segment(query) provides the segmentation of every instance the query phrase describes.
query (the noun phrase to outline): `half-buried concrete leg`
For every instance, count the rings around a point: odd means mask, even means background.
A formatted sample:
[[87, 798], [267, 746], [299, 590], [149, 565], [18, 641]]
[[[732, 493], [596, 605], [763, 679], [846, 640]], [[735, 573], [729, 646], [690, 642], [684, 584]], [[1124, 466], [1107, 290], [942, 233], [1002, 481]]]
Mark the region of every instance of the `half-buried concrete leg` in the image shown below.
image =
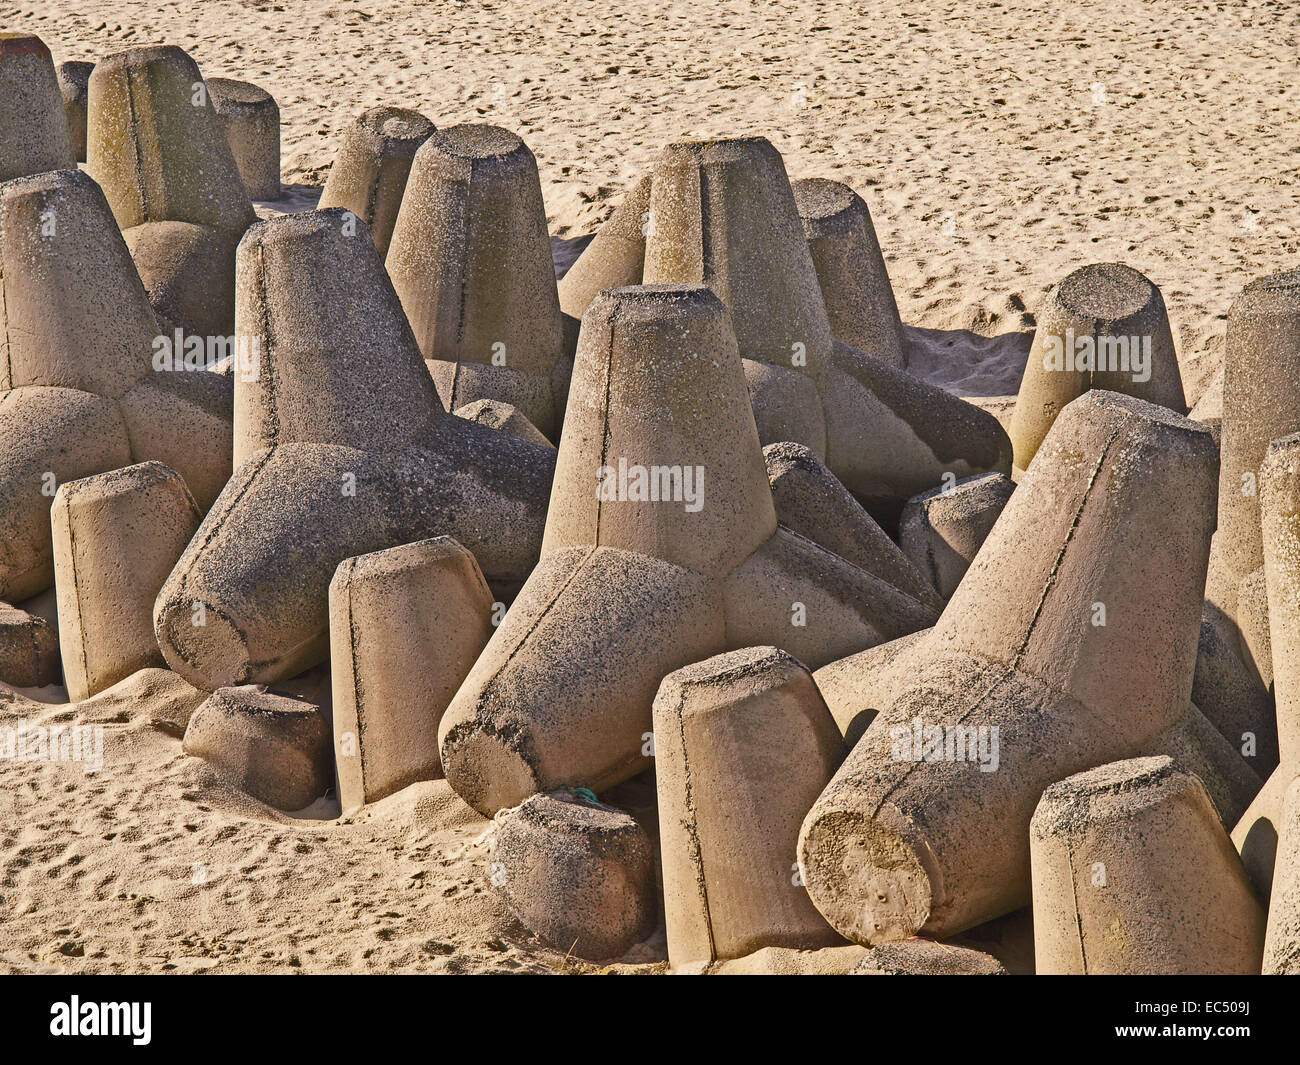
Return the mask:
[[[657, 779], [669, 961], [675, 966], [744, 956], [764, 946], [811, 948], [843, 942], [809, 900], [793, 858], [800, 821], [839, 763], [841, 737], [808, 671], [790, 655], [771, 647], [755, 647], [720, 655], [667, 675], [653, 704]], [[776, 751], [784, 767], [776, 772]]]
[[51, 512], [62, 659], [66, 686], [73, 702], [95, 695], [142, 668], [164, 665], [153, 630], [152, 613], [155, 596], [202, 519], [197, 506], [180, 476], [159, 462], [150, 462], [69, 482], [58, 489]]
[[373, 802], [412, 783], [441, 776], [437, 737], [441, 715], [491, 634], [493, 598], [473, 556], [450, 537], [441, 537], [344, 560], [330, 584], [330, 623], [335, 749], [340, 802], [345, 811]]

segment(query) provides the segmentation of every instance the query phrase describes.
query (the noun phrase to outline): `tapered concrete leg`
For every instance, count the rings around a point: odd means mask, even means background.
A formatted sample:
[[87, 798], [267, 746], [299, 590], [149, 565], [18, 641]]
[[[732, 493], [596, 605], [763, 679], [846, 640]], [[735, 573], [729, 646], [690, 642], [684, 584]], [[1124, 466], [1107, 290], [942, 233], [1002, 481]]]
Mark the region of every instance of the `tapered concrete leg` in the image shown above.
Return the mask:
[[62, 98], [50, 51], [39, 37], [22, 33], [2, 33], [0, 37], [0, 73], [5, 89], [0, 105], [0, 181], [45, 171], [75, 168], [76, 158], [62, 104]]
[[951, 596], [1011, 497], [1015, 485], [1003, 474], [989, 473], [930, 490], [909, 500], [900, 517], [900, 543], [903, 551], [945, 600]]
[[1185, 414], [1187, 408], [1166, 309], [1158, 288], [1139, 272], [1119, 263], [1086, 265], [1070, 274], [1051, 291], [1038, 317], [1038, 324], [1010, 428], [1017, 468], [1027, 469], [1052, 424], [1064, 406], [1092, 387], [1125, 393]]
[[256, 218], [211, 96], [193, 59], [176, 46], [133, 48], [98, 61], [88, 86], [87, 172], [101, 185], [157, 310], [174, 323], [200, 336], [226, 336], [233, 330], [233, 255], [241, 234]]
[[1271, 441], [1260, 470], [1262, 534], [1272, 684], [1276, 696], [1278, 743], [1281, 761], [1295, 765], [1300, 764], [1300, 433]]
[[1011, 474], [1011, 444], [1005, 432], [994, 415], [867, 354], [836, 341], [822, 390], [827, 417], [827, 465], [865, 506], [890, 508], [897, 515], [906, 500], [943, 482], [946, 474], [958, 480], [987, 472]]
[[867, 572], [882, 578], [920, 601], [938, 609], [943, 603], [929, 582], [870, 515], [810, 449], [790, 441], [766, 445], [764, 455], [778, 519], [785, 528], [813, 540]]
[[1067, 779], [1046, 789], [1031, 822], [1036, 970], [1041, 974], [1258, 974], [1264, 938], [1264, 911], [1200, 781], [1165, 756], [1112, 763]]
[[207, 84], [242, 180], [251, 198], [257, 200], [275, 200], [280, 198], [280, 112], [275, 100], [267, 91], [251, 83], [223, 78], [211, 78]]
[[183, 747], [185, 753], [208, 761], [220, 779], [274, 808], [291, 811], [302, 810], [323, 794], [332, 781], [328, 717], [318, 705], [289, 695], [271, 692], [259, 684], [223, 688], [213, 693], [191, 716], [185, 732]]
[[[1209, 586], [1234, 587], [1265, 563], [1261, 530], [1259, 469], [1271, 441], [1300, 430], [1300, 329], [1300, 271], [1288, 271], [1257, 279], [1246, 286], [1230, 307], [1225, 345], [1222, 426], [1222, 463], [1217, 544]], [[1231, 602], [1221, 604], [1231, 619], [1237, 620]], [[1221, 577], [1214, 570], [1226, 570]]]
[[493, 598], [473, 556], [450, 537], [441, 537], [344, 560], [330, 584], [330, 632], [333, 692], [333, 718], [339, 799], [345, 811], [373, 802], [412, 783], [441, 776], [437, 739], [440, 716], [491, 635]]
[[576, 341], [576, 328], [594, 298], [605, 289], [642, 284], [646, 236], [654, 224], [650, 215], [651, 199], [651, 178], [647, 176], [638, 181], [558, 283], [559, 300], [563, 314], [574, 323], [573, 334]]
[[1246, 575], [1239, 586], [1236, 599], [1236, 621], [1240, 636], [1240, 651], [1243, 661], [1265, 688], [1271, 688], [1274, 683], [1267, 582], [1263, 566]]
[[[669, 960], [675, 966], [743, 956], [765, 946], [812, 948], [842, 942], [808, 899], [793, 859], [799, 825], [806, 810], [829, 779], [840, 756], [840, 735], [806, 668], [789, 654], [770, 647], [756, 647], [717, 656], [667, 675], [654, 702], [654, 729]], [[779, 751], [785, 768], [774, 778], [773, 753]]]
[[1179, 720], [1156, 737], [1142, 753], [1146, 755], [1164, 755], [1173, 759], [1178, 765], [1199, 778], [1209, 795], [1226, 830], [1231, 831], [1263, 786], [1263, 780], [1235, 746], [1223, 737], [1193, 703]]
[[534, 796], [499, 819], [492, 843], [489, 879], [522, 924], [555, 948], [596, 962], [620, 956], [652, 931], [656, 918], [653, 848], [646, 832], [629, 814], [603, 803], [590, 801], [567, 790]]
[[95, 64], [84, 61], [67, 61], [59, 64], [56, 71], [74, 155], [77, 161], [86, 162], [88, 99], [88, 83]]
[[527, 146], [513, 133], [488, 125], [461, 125], [432, 134], [415, 156], [385, 264], [425, 358], [436, 362], [432, 373], [448, 410], [482, 398], [501, 399], [519, 408], [547, 438], [556, 438], [561, 417], [553, 392], [553, 376], [564, 353], [564, 335], [537, 164]]
[[72, 169], [13, 180], [0, 185], [0, 335], [4, 336], [0, 364], [0, 390], [32, 385], [81, 389], [107, 397], [118, 398], [149, 373], [159, 324], [101, 190], [84, 172]]
[[497, 400], [484, 399], [475, 401], [457, 409], [453, 412], [457, 417], [508, 433], [528, 441], [550, 448], [554, 446], [514, 405]]
[[726, 578], [723, 591], [728, 640], [732, 646], [755, 646], [779, 632], [782, 647], [813, 669], [865, 647], [892, 640], [932, 624], [937, 611], [874, 575], [859, 569], [812, 541], [780, 527], [776, 533]]
[[823, 179], [807, 179], [793, 182], [792, 189], [809, 246], [832, 331], [837, 338], [900, 369], [906, 367], [906, 349], [898, 309], [867, 205], [848, 185]]
[[444, 773], [465, 802], [488, 815], [533, 793], [567, 785], [599, 791], [652, 766], [651, 705], [661, 679], [677, 668], [725, 649], [725, 629], [717, 591], [708, 577], [647, 555], [604, 548], [572, 548], [545, 555], [443, 716], [439, 738]]
[[1251, 766], [1261, 779], [1266, 778], [1278, 764], [1277, 724], [1272, 700], [1255, 675], [1242, 661], [1235, 640], [1230, 644], [1207, 608], [1202, 618], [1192, 700], [1225, 739]]
[[51, 586], [54, 577], [49, 511], [57, 488], [64, 482], [132, 464], [127, 432], [114, 402], [87, 392], [63, 388], [22, 387], [0, 395], [0, 490], [0, 598], [18, 602]]
[[409, 175], [412, 160], [420, 146], [436, 131], [434, 124], [416, 111], [388, 106], [367, 109], [345, 132], [343, 143], [331, 167], [319, 204], [319, 209], [342, 208], [366, 223], [381, 258], [386, 255]]

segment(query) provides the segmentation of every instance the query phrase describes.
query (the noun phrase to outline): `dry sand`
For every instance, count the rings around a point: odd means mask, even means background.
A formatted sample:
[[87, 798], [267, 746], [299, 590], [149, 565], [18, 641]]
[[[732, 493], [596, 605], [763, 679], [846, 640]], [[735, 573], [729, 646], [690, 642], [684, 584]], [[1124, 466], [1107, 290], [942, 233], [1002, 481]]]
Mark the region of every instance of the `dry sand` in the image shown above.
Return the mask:
[[[1226, 309], [1240, 287], [1256, 275], [1294, 265], [1300, 212], [1292, 176], [1300, 138], [1294, 70], [1300, 15], [1279, 2], [1007, 3], [791, 0], [705, 5], [639, 0], [608, 5], [530, 0], [453, 4], [298, 2], [159, 3], [155, 0], [44, 0], [38, 5], [0, 8], [0, 27], [40, 34], [58, 60], [93, 59], [130, 46], [166, 42], [187, 48], [207, 75], [254, 80], [281, 105], [287, 199], [263, 211], [312, 206], [347, 119], [379, 102], [418, 108], [441, 126], [486, 120], [518, 131], [538, 158], [558, 263], [563, 268], [667, 140], [686, 135], [767, 135], [782, 153], [791, 177], [822, 176], [850, 183], [868, 200], [912, 346], [912, 369], [966, 396], [1002, 396], [1016, 391], [1038, 304], [1049, 286], [1085, 262], [1123, 260], [1159, 284], [1168, 305], [1190, 402], [1197, 399], [1221, 357]], [[469, 846], [488, 827], [441, 783], [417, 785], [340, 824], [326, 805], [291, 819], [214, 785], [203, 763], [182, 756], [179, 741], [140, 721], [107, 725], [104, 770], [87, 778], [80, 766], [0, 763], [0, 971], [576, 971], [594, 968], [538, 946], [496, 903], [482, 873], [486, 848]], [[637, 972], [662, 969], [662, 941], [639, 950]], [[0, 725], [24, 710], [14, 696], [0, 692]]]

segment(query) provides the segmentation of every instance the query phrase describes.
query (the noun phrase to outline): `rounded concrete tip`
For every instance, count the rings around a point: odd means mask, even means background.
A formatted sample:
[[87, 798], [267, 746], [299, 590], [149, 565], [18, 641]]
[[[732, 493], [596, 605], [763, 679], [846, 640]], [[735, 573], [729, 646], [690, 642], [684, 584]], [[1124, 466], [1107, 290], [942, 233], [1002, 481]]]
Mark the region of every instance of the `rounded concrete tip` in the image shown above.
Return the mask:
[[485, 124], [463, 124], [441, 130], [430, 137], [429, 142], [434, 146], [431, 150], [443, 155], [474, 161], [498, 158], [511, 155], [522, 150], [527, 151], [526, 145], [516, 134], [502, 128]]
[[261, 109], [276, 103], [270, 93], [255, 84], [234, 79], [214, 77], [206, 79], [206, 83], [221, 113], [236, 113]]
[[[1231, 305], [1229, 312], [1229, 321], [1246, 317], [1267, 317], [1275, 315], [1300, 315], [1300, 267], [1256, 278], [1244, 286]], [[1227, 358], [1232, 359], [1232, 346], [1229, 345]]]
[[385, 141], [386, 150], [391, 154], [406, 154], [413, 155], [436, 129], [435, 124], [418, 112], [408, 109], [384, 105], [367, 109], [357, 120], [357, 127]]
[[193, 59], [183, 48], [173, 45], [150, 45], [135, 47], [111, 54], [103, 58], [97, 65], [106, 74], [116, 68], [128, 65], [143, 66], [159, 63], [174, 63], [186, 68], [197, 71], [197, 65]]
[[223, 613], [205, 602], [199, 610], [199, 601], [180, 596], [160, 597], [155, 609], [154, 626], [159, 645], [170, 668], [196, 687], [207, 690], [248, 683], [253, 674], [246, 637], [239, 627]]
[[761, 156], [773, 156], [777, 151], [765, 137], [737, 137], [716, 139], [684, 140], [671, 143], [665, 148], [663, 154], [665, 159], [680, 156], [694, 157], [699, 164], [713, 164], [734, 162]]
[[1066, 419], [1081, 419], [1084, 425], [1092, 424], [1100, 418], [1108, 418], [1134, 432], [1148, 433], [1157, 428], [1171, 430], [1198, 451], [1217, 456], [1218, 451], [1210, 427], [1179, 414], [1165, 406], [1148, 402], [1126, 394], [1100, 389], [1092, 389], [1067, 405], [1058, 418], [1057, 423], [1071, 424]]
[[492, 817], [500, 810], [518, 804], [522, 799], [539, 791], [541, 784], [520, 743], [514, 742], [506, 735], [473, 720], [452, 726], [440, 739], [439, 746], [444, 776], [464, 801], [486, 816]]
[[632, 312], [640, 318], [670, 317], [677, 318], [684, 314], [699, 317], [726, 315], [726, 307], [710, 287], [702, 284], [687, 283], [622, 286], [605, 290], [596, 296], [583, 316], [584, 323], [606, 320], [616, 313], [622, 315]]
[[35, 35], [17, 32], [2, 32], [0, 36], [0, 57], [24, 55], [35, 55], [51, 60], [51, 53], [41, 38]]
[[844, 183], [828, 179], [813, 178], [797, 180], [791, 184], [797, 208], [809, 239], [850, 232], [862, 223], [864, 203], [854, 190]]
[[1132, 317], [1144, 311], [1154, 301], [1158, 301], [1163, 309], [1163, 302], [1155, 285], [1137, 270], [1119, 263], [1089, 264], [1074, 271], [1061, 281], [1057, 290], [1057, 299], [1062, 306], [1081, 317], [1114, 322]]
[[[277, 244], [289, 244], [309, 241], [319, 237], [328, 241], [336, 239], [352, 240], [356, 235], [368, 231], [365, 221], [343, 207], [330, 207], [309, 211], [283, 214], [254, 222], [246, 231], [240, 242], [240, 255], [247, 248]], [[350, 227], [357, 228], [349, 236]]]
[[1169, 799], [1172, 794], [1202, 787], [1196, 777], [1185, 772], [1167, 755], [1158, 755], [1113, 762], [1069, 777], [1050, 786], [1044, 790], [1033, 819], [1033, 830], [1036, 835], [1074, 834], [1083, 823], [1106, 816], [1131, 817], [1134, 812]]

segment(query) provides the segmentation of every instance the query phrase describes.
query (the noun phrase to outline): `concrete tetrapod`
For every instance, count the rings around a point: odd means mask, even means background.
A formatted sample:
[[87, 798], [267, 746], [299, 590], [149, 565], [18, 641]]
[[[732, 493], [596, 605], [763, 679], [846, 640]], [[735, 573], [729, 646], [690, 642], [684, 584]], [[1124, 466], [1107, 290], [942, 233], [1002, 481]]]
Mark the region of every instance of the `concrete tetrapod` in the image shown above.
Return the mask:
[[521, 584], [538, 556], [555, 451], [445, 413], [367, 228], [343, 209], [279, 216], [250, 228], [238, 256], [238, 324], [240, 333], [261, 339], [263, 371], [253, 380], [237, 379], [235, 389], [235, 472], [159, 594], [155, 609], [155, 629], [167, 663], [197, 686], [207, 688], [290, 677], [326, 657], [328, 642], [328, 587], [343, 559], [441, 535], [452, 535], [473, 555], [501, 598]]
[[0, 79], [5, 89], [0, 96], [0, 181], [47, 171], [75, 168], [77, 160], [63, 106], [63, 100], [51, 54], [41, 39], [32, 34], [0, 32]]
[[806, 179], [793, 182], [792, 188], [815, 268], [832, 333], [840, 340], [902, 370], [906, 365], [906, 346], [897, 305], [867, 204], [846, 184], [824, 179]]
[[737, 350], [724, 305], [703, 285], [634, 287], [610, 290], [593, 301], [584, 319], [540, 562], [442, 719], [440, 742], [445, 776], [466, 802], [489, 815], [537, 791], [565, 785], [602, 789], [650, 767], [651, 703], [664, 675], [727, 649], [774, 644], [812, 665], [929, 625], [936, 611], [778, 523]]
[[[1261, 894], [1268, 895], [1278, 837], [1282, 825], [1283, 801], [1291, 782], [1300, 774], [1300, 600], [1300, 466], [1300, 433], [1270, 441], [1259, 469], [1260, 535], [1267, 600], [1267, 626], [1270, 651], [1269, 664], [1276, 708], [1278, 766], [1232, 833]], [[1238, 616], [1243, 621], [1246, 613], [1239, 602]]]
[[60, 483], [153, 459], [163, 459], [182, 476], [201, 507], [210, 505], [230, 474], [232, 400], [230, 380], [213, 373], [187, 372], [180, 362], [150, 368], [161, 328], [99, 186], [83, 172], [67, 169], [0, 183], [0, 335], [6, 339], [0, 353], [0, 598], [17, 603], [52, 586], [54, 577], [50, 521], [50, 503]]
[[513, 404], [549, 439], [557, 439], [572, 365], [564, 352], [564, 336], [539, 175], [533, 154], [515, 134], [490, 125], [460, 125], [434, 133], [416, 153], [386, 259], [387, 269], [447, 409], [452, 410], [479, 399], [499, 399]]
[[280, 167], [280, 113], [276, 101], [267, 91], [252, 83], [226, 78], [211, 78], [206, 83], [242, 180], [250, 197], [257, 200], [278, 200], [281, 194]]
[[1129, 974], [1188, 975], [1259, 974], [1264, 941], [1265, 915], [1238, 857], [1201, 782], [1165, 756], [1113, 762], [1068, 778], [1045, 789], [1030, 823], [1036, 973], [1043, 974]]
[[668, 957], [673, 966], [742, 957], [766, 946], [814, 948], [843, 942], [811, 903], [792, 863], [801, 819], [834, 772], [841, 756], [841, 737], [807, 669], [793, 657], [772, 647], [753, 647], [719, 655], [668, 674], [659, 687], [653, 711]]
[[175, 45], [135, 48], [98, 61], [91, 76], [88, 91], [87, 171], [101, 184], [155, 308], [169, 322], [201, 337], [226, 337], [234, 331], [234, 249], [255, 215], [212, 99], [193, 59]]
[[415, 153], [437, 128], [426, 117], [413, 110], [382, 105], [365, 110], [348, 128], [342, 145], [331, 167], [319, 204], [319, 209], [344, 208], [368, 226], [381, 258], [386, 256]]
[[1051, 290], [1041, 311], [1009, 430], [1017, 468], [1027, 469], [1056, 417], [1067, 404], [1091, 388], [1116, 391], [1185, 413], [1187, 409], [1167, 312], [1159, 289], [1138, 271], [1118, 263], [1087, 265], [1071, 273]]
[[832, 336], [816, 269], [780, 155], [765, 139], [673, 143], [661, 154], [652, 172], [651, 213], [653, 224], [645, 242], [645, 283], [702, 283], [710, 286], [730, 310], [761, 442], [792, 440], [812, 448], [865, 506], [877, 507], [893, 521], [904, 500], [939, 483], [946, 472], [960, 478], [991, 470], [1010, 474], [1011, 444], [994, 416]]
[[140, 669], [164, 665], [152, 626], [152, 609], [157, 593], [201, 521], [201, 513], [180, 476], [156, 460], [72, 481], [59, 487], [51, 512], [61, 648], [65, 684], [71, 701], [78, 702], [108, 688]]
[[1095, 389], [1066, 407], [919, 654], [909, 661], [909, 677], [867, 730], [805, 820], [798, 847], [810, 895], [831, 924], [855, 942], [872, 944], [922, 933], [941, 938], [1022, 906], [1029, 899], [1028, 823], [1043, 788], [1069, 774], [1137, 753], [1188, 711], [1199, 628], [1202, 581], [1212, 531], [1217, 458], [1208, 430], [1164, 408]]
[[1237, 620], [1237, 599], [1243, 581], [1264, 564], [1258, 478], [1270, 441], [1300, 431], [1300, 303], [1300, 269], [1258, 278], [1244, 287], [1229, 309], [1225, 344], [1218, 527], [1207, 580], [1206, 599], [1234, 624]]
[[344, 560], [330, 583], [330, 640], [335, 748], [339, 799], [345, 812], [378, 799], [416, 782], [442, 776], [436, 736], [441, 715], [491, 635], [493, 599], [474, 557], [450, 537], [440, 537]]

